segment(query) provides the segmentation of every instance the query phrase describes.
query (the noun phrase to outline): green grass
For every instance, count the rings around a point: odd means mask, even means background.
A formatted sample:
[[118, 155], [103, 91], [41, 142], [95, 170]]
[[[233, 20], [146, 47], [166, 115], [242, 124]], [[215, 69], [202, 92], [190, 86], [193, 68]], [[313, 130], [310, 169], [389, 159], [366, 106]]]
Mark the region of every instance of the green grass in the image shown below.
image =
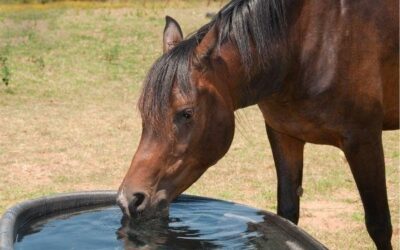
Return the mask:
[[[59, 192], [100, 189], [117, 189], [128, 168], [140, 137], [141, 123], [136, 104], [141, 86], [147, 70], [162, 51], [161, 44], [164, 16], [168, 14], [180, 21], [186, 35], [206, 22], [205, 13], [219, 8], [219, 1], [208, 7], [204, 3], [172, 1], [167, 7], [163, 1], [148, 2], [145, 7], [140, 2], [103, 3], [87, 3], [76, 2], [29, 5], [0, 4], [0, 59], [0, 77], [8, 77], [8, 87], [0, 79], [0, 213], [18, 201]], [[332, 249], [373, 249], [372, 243], [365, 229], [361, 203], [349, 169], [342, 153], [334, 147], [307, 145], [305, 152], [304, 181], [304, 194], [302, 198], [300, 226]], [[230, 150], [224, 158], [206, 172], [204, 176], [186, 192], [190, 193], [226, 199], [273, 211], [276, 211], [276, 176], [262, 116], [255, 106], [237, 112], [237, 125], [236, 134]], [[384, 143], [388, 189], [395, 234], [392, 241], [396, 250], [399, 246], [399, 132], [384, 132]]]

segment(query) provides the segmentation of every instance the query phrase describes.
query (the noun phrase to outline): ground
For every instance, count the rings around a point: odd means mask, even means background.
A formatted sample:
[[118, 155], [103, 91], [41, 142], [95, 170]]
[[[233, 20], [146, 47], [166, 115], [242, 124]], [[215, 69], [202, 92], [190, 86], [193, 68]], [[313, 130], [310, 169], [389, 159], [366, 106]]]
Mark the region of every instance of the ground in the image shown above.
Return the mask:
[[[141, 123], [136, 104], [144, 77], [151, 64], [160, 54], [164, 16], [168, 14], [179, 20], [186, 35], [207, 22], [206, 13], [219, 9], [219, 0], [208, 6], [204, 3], [171, 1], [167, 3], [141, 1], [135, 4], [81, 3], [62, 3], [38, 5], [0, 5], [0, 213], [17, 202], [53, 193], [83, 190], [106, 189], [117, 189], [128, 168], [140, 136]], [[329, 146], [307, 145], [305, 152], [304, 181], [304, 193], [301, 203], [301, 216], [299, 225], [314, 237], [331, 249], [374, 249], [373, 245], [365, 229], [362, 206], [352, 177], [343, 153], [337, 149]], [[276, 210], [276, 176], [271, 152], [260, 113], [255, 106], [236, 112], [237, 125], [235, 138], [228, 154], [205, 174], [187, 193], [227, 199], [272, 211]], [[383, 133], [389, 199], [394, 229], [393, 240], [394, 249], [399, 249], [399, 131]]]

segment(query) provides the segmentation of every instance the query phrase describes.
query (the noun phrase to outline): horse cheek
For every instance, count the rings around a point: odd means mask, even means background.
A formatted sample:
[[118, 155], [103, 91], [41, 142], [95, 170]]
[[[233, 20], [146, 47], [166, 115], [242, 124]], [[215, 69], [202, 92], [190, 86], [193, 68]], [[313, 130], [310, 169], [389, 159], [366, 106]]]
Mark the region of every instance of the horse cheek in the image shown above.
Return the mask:
[[214, 164], [220, 159], [224, 156], [229, 149], [233, 139], [234, 133], [234, 116], [233, 112], [223, 111], [217, 109], [213, 113], [212, 119], [209, 120], [209, 126], [207, 126], [206, 132], [203, 141], [203, 154], [208, 166], [210, 166]]

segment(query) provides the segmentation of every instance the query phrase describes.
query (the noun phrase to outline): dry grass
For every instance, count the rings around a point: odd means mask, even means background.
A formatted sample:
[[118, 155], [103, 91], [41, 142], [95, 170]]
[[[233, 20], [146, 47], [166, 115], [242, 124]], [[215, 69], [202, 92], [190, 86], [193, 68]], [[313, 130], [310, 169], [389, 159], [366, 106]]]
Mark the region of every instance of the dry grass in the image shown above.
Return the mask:
[[[184, 30], [190, 32], [206, 22], [205, 13], [219, 8], [217, 3], [209, 7], [196, 3], [187, 3], [179, 9], [171, 7], [164, 9], [155, 4], [151, 7], [132, 6], [94, 6], [103, 8], [81, 7], [77, 2], [75, 7], [52, 5], [46, 8], [33, 7], [25, 8], [0, 5], [0, 56], [8, 57], [7, 66], [10, 70], [10, 85], [6, 88], [0, 81], [0, 213], [10, 206], [22, 200], [58, 192], [100, 189], [116, 189], [126, 172], [140, 136], [140, 118], [135, 107], [141, 83], [148, 68], [161, 51], [161, 34], [165, 14], [175, 16], [182, 24]], [[304, 184], [305, 193], [302, 199], [300, 226], [332, 249], [373, 249], [372, 243], [365, 229], [361, 203], [348, 167], [342, 153], [334, 147], [307, 145], [305, 155]], [[186, 192], [190, 193], [227, 199], [274, 211], [276, 207], [276, 179], [273, 161], [260, 112], [254, 106], [238, 112], [238, 126], [233, 144], [228, 154]], [[395, 230], [393, 242], [395, 249], [399, 249], [399, 132], [384, 132], [384, 142], [390, 203]]]

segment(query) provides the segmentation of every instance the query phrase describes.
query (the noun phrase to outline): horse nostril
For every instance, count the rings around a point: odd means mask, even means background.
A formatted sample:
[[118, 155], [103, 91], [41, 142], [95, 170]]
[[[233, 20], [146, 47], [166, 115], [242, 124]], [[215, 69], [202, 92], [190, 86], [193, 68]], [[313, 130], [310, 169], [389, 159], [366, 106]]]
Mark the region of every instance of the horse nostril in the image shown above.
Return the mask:
[[132, 199], [129, 204], [129, 211], [132, 216], [137, 215], [138, 215], [145, 209], [146, 205], [148, 199], [146, 194], [142, 192], [137, 192], [132, 195]]
[[139, 207], [143, 202], [145, 198], [145, 195], [142, 193], [135, 193], [133, 194], [133, 198], [132, 202], [134, 202], [135, 207]]

